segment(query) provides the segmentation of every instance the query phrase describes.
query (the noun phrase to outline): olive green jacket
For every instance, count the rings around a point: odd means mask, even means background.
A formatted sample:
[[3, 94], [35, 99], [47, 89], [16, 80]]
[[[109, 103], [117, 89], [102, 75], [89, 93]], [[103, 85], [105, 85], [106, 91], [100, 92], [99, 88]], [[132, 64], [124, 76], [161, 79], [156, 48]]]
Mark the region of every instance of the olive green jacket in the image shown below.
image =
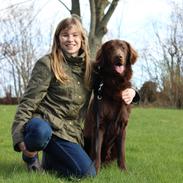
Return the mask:
[[43, 119], [49, 122], [53, 130], [53, 134], [59, 137], [72, 142], [83, 144], [83, 139], [82, 132], [84, 120], [81, 118], [81, 114], [87, 104], [85, 103], [87, 98], [89, 99], [90, 93], [84, 86], [83, 77], [84, 79], [84, 64], [82, 56], [73, 58], [66, 58], [67, 62], [64, 65], [65, 73], [71, 78], [66, 84], [62, 84], [58, 81], [56, 79], [51, 68], [51, 57], [47, 55], [37, 61], [32, 72], [32, 75], [27, 88], [22, 98], [18, 107], [12, 127], [12, 136], [14, 149], [19, 152], [18, 143], [23, 142], [24, 125], [33, 117], [38, 117]]

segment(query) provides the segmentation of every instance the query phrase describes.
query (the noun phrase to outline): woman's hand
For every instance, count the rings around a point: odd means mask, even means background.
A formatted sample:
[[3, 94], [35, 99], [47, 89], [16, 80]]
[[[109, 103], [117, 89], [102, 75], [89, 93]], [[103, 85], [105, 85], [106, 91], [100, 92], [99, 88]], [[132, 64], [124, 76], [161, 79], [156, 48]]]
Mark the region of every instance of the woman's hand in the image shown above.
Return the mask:
[[23, 153], [25, 156], [29, 157], [33, 157], [38, 153], [36, 152], [31, 152], [27, 150], [24, 142], [20, 142], [22, 143], [19, 143], [19, 148]]
[[122, 91], [122, 98], [125, 102], [126, 104], [130, 104], [135, 96], [136, 95], [136, 91], [132, 88], [128, 88]]

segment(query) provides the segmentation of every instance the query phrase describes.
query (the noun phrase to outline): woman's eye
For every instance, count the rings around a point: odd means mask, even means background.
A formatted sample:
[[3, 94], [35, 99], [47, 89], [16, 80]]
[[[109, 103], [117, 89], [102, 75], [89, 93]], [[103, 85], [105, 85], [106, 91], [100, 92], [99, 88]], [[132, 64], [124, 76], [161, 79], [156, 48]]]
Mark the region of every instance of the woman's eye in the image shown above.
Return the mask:
[[62, 34], [62, 37], [68, 37], [68, 35], [66, 34]]

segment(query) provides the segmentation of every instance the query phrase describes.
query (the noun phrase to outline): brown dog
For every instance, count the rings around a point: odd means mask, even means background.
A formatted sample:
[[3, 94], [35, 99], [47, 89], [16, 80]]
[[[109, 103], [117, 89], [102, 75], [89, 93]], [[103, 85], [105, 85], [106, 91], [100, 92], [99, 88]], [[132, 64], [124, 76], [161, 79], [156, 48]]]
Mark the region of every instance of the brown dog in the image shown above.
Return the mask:
[[118, 165], [122, 170], [126, 170], [125, 159], [125, 147], [126, 127], [128, 122], [130, 110], [130, 105], [127, 105], [122, 99], [122, 91], [127, 88], [131, 88], [131, 84], [130, 80], [132, 76], [132, 70], [131, 65], [135, 63], [137, 58], [137, 52], [132, 48], [128, 42], [120, 40], [111, 40], [102, 45], [102, 46], [97, 53], [96, 61], [94, 64], [94, 97], [91, 101], [88, 111], [86, 119], [84, 131], [85, 141], [85, 149], [95, 163], [97, 173], [100, 169], [101, 163], [106, 163], [111, 161], [117, 158]]

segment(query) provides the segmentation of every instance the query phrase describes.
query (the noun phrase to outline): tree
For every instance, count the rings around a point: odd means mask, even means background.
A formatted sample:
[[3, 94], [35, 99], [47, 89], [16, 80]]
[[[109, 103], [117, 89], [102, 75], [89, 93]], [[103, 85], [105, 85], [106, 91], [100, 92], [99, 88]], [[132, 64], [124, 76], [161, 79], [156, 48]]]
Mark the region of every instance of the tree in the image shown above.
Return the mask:
[[[174, 3], [172, 5], [172, 13], [170, 18], [170, 23], [167, 27], [167, 34], [162, 35], [155, 29], [155, 34], [157, 39], [156, 48], [155, 52], [149, 51], [144, 52], [144, 56], [145, 60], [152, 61], [150, 65], [149, 62], [146, 67], [150, 77], [155, 81], [159, 83], [159, 87], [161, 91], [167, 97], [170, 106], [174, 106], [178, 108], [183, 108], [183, 93], [182, 95], [183, 87], [183, 38], [182, 34], [183, 30], [183, 9]], [[152, 76], [156, 76], [153, 79]]]
[[[37, 59], [38, 55], [38, 49], [41, 53], [42, 46], [41, 48], [40, 43], [44, 41], [42, 41], [42, 36], [39, 28], [34, 20], [34, 8], [33, 4], [26, 8], [23, 6], [11, 6], [8, 8], [6, 10], [5, 16], [0, 18], [0, 33], [1, 37], [0, 42], [0, 50], [1, 66], [5, 71], [9, 73], [9, 77], [7, 74], [3, 77], [9, 78], [13, 81], [12, 86], [13, 84], [14, 94], [18, 99], [21, 96], [29, 80], [33, 65]], [[6, 81], [8, 79], [3, 79]]]
[[141, 101], [145, 104], [152, 103], [156, 101], [157, 97], [157, 85], [156, 83], [151, 81], [148, 81], [144, 83], [140, 90]]
[[[105, 0], [89, 0], [90, 10], [90, 20], [89, 39], [89, 43], [91, 55], [92, 59], [93, 57], [94, 59], [96, 51], [100, 45], [101, 45], [103, 36], [107, 33], [107, 24], [111, 17], [114, 11], [118, 4], [119, 0], [111, 0], [113, 1]], [[71, 10], [60, 0], [59, 0], [70, 12], [72, 14], [77, 14], [79, 17], [80, 15], [80, 4], [79, 0], [71, 0]]]

